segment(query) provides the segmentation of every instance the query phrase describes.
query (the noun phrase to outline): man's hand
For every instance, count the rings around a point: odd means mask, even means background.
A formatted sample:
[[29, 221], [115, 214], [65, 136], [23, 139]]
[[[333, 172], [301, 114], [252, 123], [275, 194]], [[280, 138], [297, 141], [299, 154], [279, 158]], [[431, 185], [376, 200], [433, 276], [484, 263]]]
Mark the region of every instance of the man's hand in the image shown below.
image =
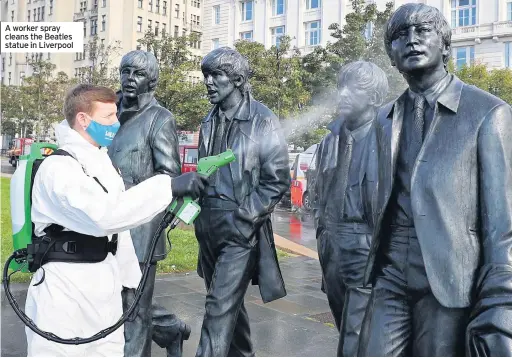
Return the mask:
[[201, 193], [205, 188], [208, 182], [208, 177], [203, 175], [196, 172], [188, 172], [177, 177], [173, 178], [171, 183], [172, 193], [174, 198], [179, 197], [189, 196], [195, 199], [200, 196]]

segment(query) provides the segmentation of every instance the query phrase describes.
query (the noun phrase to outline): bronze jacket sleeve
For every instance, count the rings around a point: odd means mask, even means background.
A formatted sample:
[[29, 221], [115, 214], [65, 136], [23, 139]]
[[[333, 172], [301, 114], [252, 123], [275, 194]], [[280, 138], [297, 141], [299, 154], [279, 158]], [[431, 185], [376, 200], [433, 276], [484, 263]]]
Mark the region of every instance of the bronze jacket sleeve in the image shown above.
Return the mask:
[[269, 117], [262, 120], [261, 129], [256, 131], [256, 136], [262, 139], [259, 145], [259, 155], [260, 167], [259, 182], [243, 200], [238, 208], [234, 213], [235, 226], [248, 239], [252, 237], [255, 232], [268, 217], [274, 207], [280, 200], [290, 185], [290, 176], [288, 150], [286, 142], [278, 121], [277, 117]]
[[174, 117], [169, 112], [165, 113], [161, 111], [155, 120], [151, 136], [151, 145], [153, 156], [153, 164], [155, 172], [169, 175], [173, 177], [179, 176], [181, 173], [181, 169], [179, 151], [179, 145], [176, 127], [176, 123]]
[[512, 356], [512, 108], [507, 104], [497, 106], [488, 114], [479, 131], [478, 140], [478, 149], [480, 214], [481, 224], [480, 229], [482, 253], [482, 264], [476, 285], [476, 304], [473, 308], [467, 331], [467, 354], [474, 356]]

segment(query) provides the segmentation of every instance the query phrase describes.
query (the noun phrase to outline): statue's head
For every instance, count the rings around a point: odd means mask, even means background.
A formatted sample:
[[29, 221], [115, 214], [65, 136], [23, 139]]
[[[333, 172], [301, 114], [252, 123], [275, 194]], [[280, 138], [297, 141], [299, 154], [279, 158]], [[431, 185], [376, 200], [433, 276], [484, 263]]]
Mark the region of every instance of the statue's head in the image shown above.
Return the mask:
[[204, 82], [207, 90], [210, 103], [215, 104], [221, 103], [231, 95], [235, 91], [239, 91], [243, 94], [251, 89], [248, 80], [250, 71], [247, 59], [235, 50], [227, 47], [223, 47], [214, 50], [207, 54], [202, 60], [201, 67], [204, 77]]
[[451, 29], [447, 21], [441, 12], [437, 8], [423, 4], [410, 3], [401, 6], [395, 11], [388, 22], [384, 40], [387, 53], [393, 66], [396, 66], [399, 71], [405, 74], [411, 74], [417, 72], [429, 71], [440, 66], [446, 67], [450, 58], [451, 46]]
[[135, 50], [124, 55], [121, 61], [120, 68], [121, 89], [124, 97], [128, 99], [136, 99], [138, 95], [146, 93], [151, 93], [155, 90], [158, 80], [159, 72], [157, 60], [155, 56], [152, 53], [140, 50]]
[[338, 76], [337, 86], [339, 97], [339, 111], [341, 116], [345, 118], [360, 118], [363, 113], [370, 107], [378, 108], [383, 105], [389, 89], [386, 73], [379, 67], [371, 62], [361, 61], [357, 61], [346, 64], [342, 67]]

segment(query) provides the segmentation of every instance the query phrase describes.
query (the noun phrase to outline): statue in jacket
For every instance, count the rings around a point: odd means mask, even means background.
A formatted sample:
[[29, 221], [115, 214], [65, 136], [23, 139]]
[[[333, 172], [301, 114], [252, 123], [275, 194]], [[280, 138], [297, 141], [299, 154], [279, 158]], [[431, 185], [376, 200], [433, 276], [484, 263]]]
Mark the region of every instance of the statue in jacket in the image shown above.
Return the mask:
[[[157, 61], [153, 53], [137, 50], [128, 53], [122, 58], [120, 67], [121, 89], [118, 93], [117, 114], [121, 126], [108, 150], [111, 160], [119, 169], [127, 189], [157, 174], [167, 174], [174, 178], [181, 174], [178, 139], [175, 120], [169, 110], [160, 106], [154, 97], [154, 92], [157, 84], [159, 72]], [[125, 356], [151, 356], [151, 344], [153, 339], [161, 348], [167, 348], [167, 356], [182, 356], [183, 341], [190, 336], [190, 327], [160, 305], [152, 304], [157, 262], [166, 258], [165, 231], [159, 239], [153, 256], [151, 269], [135, 315], [125, 324]], [[151, 221], [130, 231], [141, 269], [152, 239], [163, 216], [162, 212]], [[135, 290], [123, 290], [123, 304], [126, 311], [133, 300]]]
[[263, 301], [268, 302], [283, 297], [286, 293], [276, 254], [270, 217], [274, 208], [290, 185], [290, 175], [287, 146], [277, 117], [264, 105], [254, 100], [249, 91], [249, 65], [247, 59], [235, 50], [228, 48], [219, 48], [209, 53], [203, 60], [201, 66], [209, 100], [214, 106], [201, 125], [199, 141], [199, 158], [218, 154], [228, 149], [232, 149], [236, 158], [230, 165], [220, 168], [209, 180], [209, 184], [203, 193], [200, 203], [202, 210], [195, 222], [195, 233], [200, 246], [198, 273], [205, 281], [207, 292], [205, 307], [206, 311], [203, 322], [197, 356], [253, 356], [254, 352], [250, 336], [249, 318], [244, 303], [244, 296], [250, 282], [258, 283]]
[[446, 70], [451, 51], [451, 28], [439, 9], [419, 3], [410, 3], [398, 8], [387, 23], [384, 42], [392, 63], [404, 75], [409, 87], [399, 98], [384, 106], [379, 112], [376, 127], [377, 152], [379, 168], [376, 224], [364, 281], [374, 286], [361, 332], [359, 356], [512, 356], [512, 140], [512, 108], [502, 100], [473, 86], [468, 85]]
[[317, 177], [315, 189], [314, 212], [319, 258], [323, 276], [322, 289], [326, 294], [340, 337], [338, 347], [338, 356], [356, 356], [360, 331], [371, 289], [363, 287], [364, 272], [372, 238], [373, 223], [374, 195], [377, 185], [377, 156], [373, 130], [378, 110], [383, 103], [388, 91], [387, 77], [382, 69], [370, 62], [358, 61], [343, 65], [338, 77], [339, 118], [328, 125], [330, 132], [321, 142], [318, 148], [316, 158]]

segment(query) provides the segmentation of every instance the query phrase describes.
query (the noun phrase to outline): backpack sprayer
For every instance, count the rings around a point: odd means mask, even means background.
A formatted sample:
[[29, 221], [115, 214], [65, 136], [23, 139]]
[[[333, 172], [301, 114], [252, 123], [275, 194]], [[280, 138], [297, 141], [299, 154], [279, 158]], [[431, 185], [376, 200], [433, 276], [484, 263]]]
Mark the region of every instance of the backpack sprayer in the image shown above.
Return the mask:
[[[33, 224], [31, 218], [31, 190], [35, 173], [33, 169], [37, 170], [40, 164], [48, 155], [43, 153], [57, 150], [57, 146], [50, 143], [35, 143], [31, 145], [30, 154], [20, 157], [19, 166], [11, 179], [11, 206], [14, 253], [7, 259], [3, 272], [3, 283], [7, 299], [15, 312], [25, 325], [37, 334], [51, 341], [63, 344], [76, 345], [89, 343], [103, 338], [117, 330], [133, 313], [142, 295], [148, 276], [151, 265], [151, 260], [161, 233], [169, 226], [171, 231], [181, 221], [188, 225], [192, 224], [199, 214], [201, 209], [197, 202], [190, 197], [174, 198], [165, 213], [152, 239], [149, 250], [146, 255], [142, 277], [137, 289], [134, 300], [129, 308], [113, 326], [107, 328], [88, 338], [77, 338], [64, 339], [50, 332], [40, 330], [30, 318], [20, 309], [9, 288], [10, 276], [17, 272], [34, 272], [29, 270], [30, 264], [34, 259], [27, 249], [32, 244], [33, 234]], [[232, 151], [229, 149], [221, 154], [200, 159], [197, 166], [197, 172], [208, 177], [221, 167], [234, 161], [235, 157]], [[15, 271], [11, 274], [7, 273], [10, 268]]]

